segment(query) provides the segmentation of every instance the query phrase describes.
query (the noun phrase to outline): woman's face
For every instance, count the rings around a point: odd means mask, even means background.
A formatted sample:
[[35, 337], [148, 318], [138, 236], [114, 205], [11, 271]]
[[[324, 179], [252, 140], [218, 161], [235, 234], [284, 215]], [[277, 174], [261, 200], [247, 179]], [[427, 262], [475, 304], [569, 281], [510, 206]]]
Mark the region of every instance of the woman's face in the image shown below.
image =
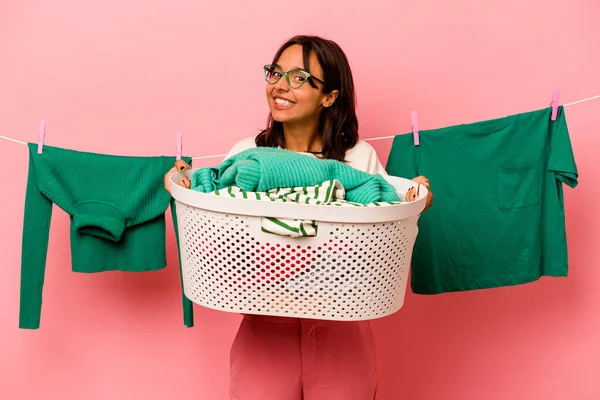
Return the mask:
[[[318, 90], [306, 82], [299, 89], [291, 89], [284, 75], [277, 83], [273, 84], [267, 83], [266, 88], [266, 93], [269, 106], [274, 120], [279, 122], [296, 124], [301, 123], [312, 124], [317, 121], [324, 105], [328, 107], [330, 100], [328, 95], [322, 93], [321, 89], [323, 85], [319, 82], [314, 82], [318, 86]], [[303, 63], [302, 47], [299, 45], [292, 45], [285, 50], [275, 64], [283, 71], [289, 71], [295, 69], [306, 69]], [[309, 58], [309, 69], [314, 77], [324, 80], [323, 72], [316, 56], [312, 53]]]

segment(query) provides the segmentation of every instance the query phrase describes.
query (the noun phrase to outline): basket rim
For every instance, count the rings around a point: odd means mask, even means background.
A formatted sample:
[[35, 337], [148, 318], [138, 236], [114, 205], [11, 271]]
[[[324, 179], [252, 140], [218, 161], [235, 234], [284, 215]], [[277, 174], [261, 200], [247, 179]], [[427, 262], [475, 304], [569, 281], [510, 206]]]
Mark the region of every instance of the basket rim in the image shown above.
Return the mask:
[[[176, 184], [185, 176], [191, 179], [195, 171], [201, 168], [196, 168], [173, 174], [169, 180], [171, 195], [177, 202], [196, 208], [209, 211], [243, 216], [303, 219], [336, 223], [376, 223], [393, 222], [418, 216], [425, 208], [428, 191], [426, 187], [421, 186], [418, 199], [412, 202], [376, 207], [335, 207], [327, 205], [318, 205], [283, 202], [270, 202], [262, 200], [233, 198], [195, 191], [183, 187]], [[381, 175], [395, 187], [398, 194], [403, 198], [409, 188], [415, 186], [415, 181], [389, 175]]]

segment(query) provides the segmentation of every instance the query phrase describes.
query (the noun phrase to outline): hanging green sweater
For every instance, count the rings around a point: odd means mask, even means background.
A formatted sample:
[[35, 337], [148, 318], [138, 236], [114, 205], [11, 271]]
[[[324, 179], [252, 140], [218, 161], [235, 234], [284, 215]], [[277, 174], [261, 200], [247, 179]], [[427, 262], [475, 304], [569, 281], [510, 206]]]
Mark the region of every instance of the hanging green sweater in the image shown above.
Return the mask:
[[[25, 202], [22, 253], [19, 328], [39, 329], [48, 239], [53, 202], [70, 215], [70, 234], [72, 270], [76, 272], [90, 273], [115, 270], [132, 272], [160, 270], [166, 266], [165, 235], [165, 211], [169, 205], [170, 197], [163, 187], [163, 175], [174, 165], [175, 157], [127, 157], [81, 152], [44, 145], [43, 154], [37, 154], [37, 145], [29, 143], [29, 169]], [[189, 163], [191, 158], [183, 158]]]
[[236, 186], [246, 191], [255, 192], [263, 192], [277, 188], [286, 188], [318, 185], [325, 181], [335, 179], [339, 181], [346, 190], [346, 200], [357, 203], [366, 204], [376, 202], [385, 202], [400, 201], [395, 188], [379, 174], [371, 174], [355, 169], [344, 163], [334, 160], [323, 160], [284, 149], [261, 147], [246, 150], [227, 159], [216, 167], [200, 169], [194, 173], [192, 180], [192, 189], [206, 193], [232, 186]]

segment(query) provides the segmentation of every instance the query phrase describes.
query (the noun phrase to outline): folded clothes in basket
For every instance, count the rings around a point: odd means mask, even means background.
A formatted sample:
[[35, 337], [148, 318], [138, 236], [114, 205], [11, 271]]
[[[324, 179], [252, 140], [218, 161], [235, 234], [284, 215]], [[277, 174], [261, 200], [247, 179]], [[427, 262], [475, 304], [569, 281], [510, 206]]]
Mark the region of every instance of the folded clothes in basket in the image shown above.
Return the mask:
[[391, 202], [400, 200], [394, 187], [379, 174], [370, 174], [356, 169], [340, 161], [319, 159], [284, 149], [263, 147], [258, 147], [243, 151], [227, 159], [216, 167], [201, 168], [194, 173], [191, 180], [191, 189], [206, 193], [225, 188], [235, 186], [249, 192], [264, 192], [278, 188], [289, 188], [319, 185], [326, 181], [336, 179], [342, 184], [346, 192], [346, 200], [357, 203], [366, 204], [377, 202]]
[[[367, 204], [352, 202], [345, 200], [345, 190], [341, 183], [337, 180], [332, 179], [315, 186], [309, 186], [271, 189], [265, 192], [249, 192], [235, 186], [217, 190], [211, 193], [217, 195], [245, 199], [262, 200], [276, 202], [290, 202], [315, 205], [324, 205], [354, 207], [377, 206], [392, 205], [400, 202], [375, 202]], [[263, 217], [261, 221], [261, 230], [266, 233], [295, 237], [317, 236], [318, 222], [313, 220], [301, 220], [267, 217]]]

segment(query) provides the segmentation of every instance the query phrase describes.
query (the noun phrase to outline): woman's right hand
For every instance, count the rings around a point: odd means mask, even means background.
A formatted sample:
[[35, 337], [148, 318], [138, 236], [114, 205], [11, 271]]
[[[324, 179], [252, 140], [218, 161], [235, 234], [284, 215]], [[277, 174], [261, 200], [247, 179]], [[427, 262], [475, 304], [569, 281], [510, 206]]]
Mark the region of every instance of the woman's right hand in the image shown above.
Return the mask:
[[[166, 191], [170, 193], [169, 182], [172, 175], [176, 173], [191, 169], [191, 166], [182, 160], [177, 160], [174, 167], [167, 172], [164, 177], [164, 183]], [[191, 185], [190, 179], [184, 176], [182, 180], [176, 183], [181, 186], [189, 189]]]

